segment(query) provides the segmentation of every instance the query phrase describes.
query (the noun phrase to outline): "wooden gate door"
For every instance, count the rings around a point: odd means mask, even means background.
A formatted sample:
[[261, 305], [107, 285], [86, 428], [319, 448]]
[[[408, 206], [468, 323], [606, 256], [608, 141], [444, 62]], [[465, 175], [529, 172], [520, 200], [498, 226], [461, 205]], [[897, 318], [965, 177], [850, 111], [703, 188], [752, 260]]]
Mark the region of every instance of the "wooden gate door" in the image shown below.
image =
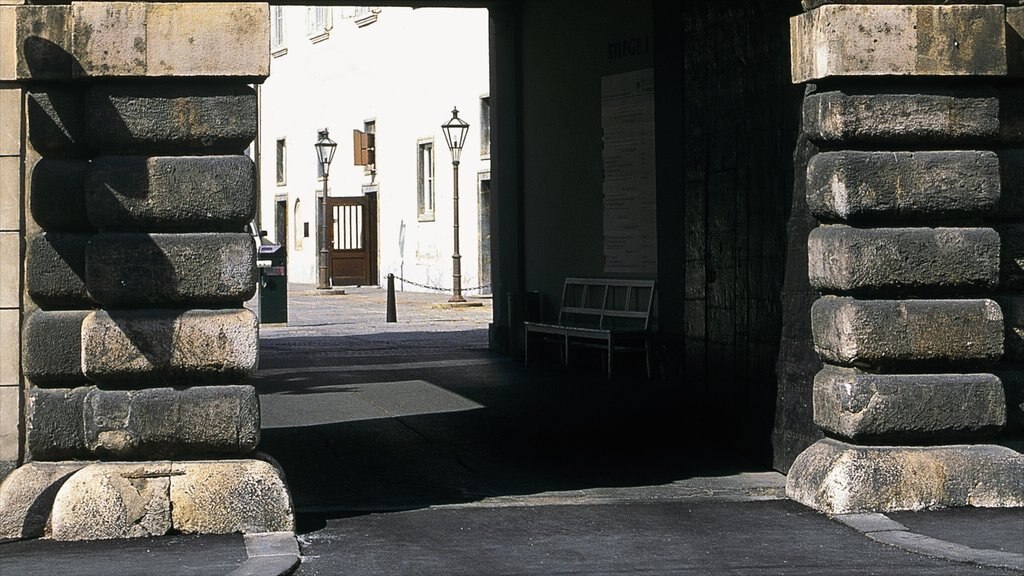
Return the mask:
[[330, 273], [332, 285], [340, 286], [349, 285], [373, 285], [377, 283], [376, 248], [376, 206], [375, 195], [365, 195], [358, 197], [333, 197], [328, 199], [329, 213], [328, 225], [330, 252]]

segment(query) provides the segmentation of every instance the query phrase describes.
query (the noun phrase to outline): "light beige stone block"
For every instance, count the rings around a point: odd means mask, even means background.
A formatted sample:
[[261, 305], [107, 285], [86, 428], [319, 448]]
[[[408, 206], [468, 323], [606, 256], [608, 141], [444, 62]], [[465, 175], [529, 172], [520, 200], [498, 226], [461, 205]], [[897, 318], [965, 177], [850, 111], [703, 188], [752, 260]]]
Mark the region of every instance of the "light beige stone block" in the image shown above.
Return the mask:
[[21, 165], [20, 158], [16, 156], [0, 156], [0, 231], [19, 231], [21, 227]]
[[0, 81], [9, 81], [17, 79], [17, 45], [16, 22], [16, 8], [12, 6], [0, 6]]
[[147, 28], [147, 76], [224, 76], [265, 77], [269, 75], [269, 8], [266, 3], [148, 3]]
[[72, 9], [73, 27], [72, 52], [82, 68], [76, 72], [84, 76], [144, 76], [146, 71], [146, 21], [147, 3], [137, 2], [82, 2], [74, 4]]
[[15, 41], [16, 70], [18, 79], [27, 79], [42, 80], [71, 78], [76, 65], [71, 54], [71, 5], [27, 5], [15, 7], [16, 20]]
[[2, 88], [0, 92], [0, 156], [20, 156], [21, 148], [21, 90], [14, 88]]
[[4, 343], [0, 347], [0, 386], [15, 386], [19, 384], [20, 354], [20, 311], [16, 309], [0, 309], [0, 342]]
[[88, 464], [87, 462], [65, 462], [53, 463], [33, 462], [24, 465], [15, 470], [0, 483], [0, 538], [37, 538], [43, 536], [53, 501], [61, 485], [73, 474]]
[[94, 540], [120, 538], [158, 536], [167, 534], [171, 527], [170, 479], [174, 472], [169, 461], [132, 463], [93, 464], [77, 472], [61, 486], [54, 501], [50, 520], [51, 536], [54, 540]]
[[173, 528], [184, 533], [250, 533], [284, 531], [294, 531], [294, 519], [291, 499], [280, 473], [274, 466], [262, 460], [226, 460], [224, 461], [186, 462], [175, 463], [174, 470], [181, 473], [172, 477], [170, 494], [173, 505]]
[[0, 386], [0, 461], [17, 461], [19, 457], [20, 436], [19, 431], [21, 396], [20, 386]]
[[794, 83], [806, 82], [836, 76], [875, 76], [882, 75], [905, 76], [1005, 76], [1007, 72], [1006, 9], [1000, 5], [838, 5], [822, 6], [794, 17], [790, 20], [792, 73]]
[[0, 232], [0, 308], [18, 308], [20, 299], [21, 241], [19, 232]]

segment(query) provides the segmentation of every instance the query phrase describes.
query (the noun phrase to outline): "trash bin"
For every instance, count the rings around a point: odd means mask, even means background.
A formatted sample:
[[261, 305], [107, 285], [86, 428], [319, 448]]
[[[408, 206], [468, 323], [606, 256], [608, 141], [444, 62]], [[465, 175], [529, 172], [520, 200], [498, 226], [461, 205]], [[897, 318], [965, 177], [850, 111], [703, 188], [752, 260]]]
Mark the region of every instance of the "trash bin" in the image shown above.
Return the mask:
[[280, 245], [269, 244], [258, 246], [257, 264], [259, 271], [259, 318], [261, 323], [288, 323], [287, 289], [286, 251], [284, 246]]

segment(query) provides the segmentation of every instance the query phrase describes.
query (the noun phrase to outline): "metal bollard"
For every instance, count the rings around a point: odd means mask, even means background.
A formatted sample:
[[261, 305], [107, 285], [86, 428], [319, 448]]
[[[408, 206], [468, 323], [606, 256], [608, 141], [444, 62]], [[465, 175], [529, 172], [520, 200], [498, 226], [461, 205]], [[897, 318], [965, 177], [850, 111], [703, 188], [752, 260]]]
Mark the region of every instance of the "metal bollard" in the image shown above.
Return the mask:
[[387, 312], [386, 323], [392, 323], [397, 322], [395, 295], [394, 274], [389, 273], [387, 279]]

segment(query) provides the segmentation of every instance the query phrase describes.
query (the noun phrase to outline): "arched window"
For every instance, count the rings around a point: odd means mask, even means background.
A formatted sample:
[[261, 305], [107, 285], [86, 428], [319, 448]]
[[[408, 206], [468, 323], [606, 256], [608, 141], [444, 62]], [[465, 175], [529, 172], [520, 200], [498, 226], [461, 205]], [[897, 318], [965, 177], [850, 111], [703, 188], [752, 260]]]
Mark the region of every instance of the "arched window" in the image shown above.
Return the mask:
[[302, 226], [298, 224], [304, 221], [300, 218], [301, 214], [301, 200], [296, 199], [294, 205], [294, 215], [293, 222], [295, 223], [292, 228], [293, 230], [293, 248], [298, 251], [303, 250], [303, 231], [308, 226], [308, 222]]

